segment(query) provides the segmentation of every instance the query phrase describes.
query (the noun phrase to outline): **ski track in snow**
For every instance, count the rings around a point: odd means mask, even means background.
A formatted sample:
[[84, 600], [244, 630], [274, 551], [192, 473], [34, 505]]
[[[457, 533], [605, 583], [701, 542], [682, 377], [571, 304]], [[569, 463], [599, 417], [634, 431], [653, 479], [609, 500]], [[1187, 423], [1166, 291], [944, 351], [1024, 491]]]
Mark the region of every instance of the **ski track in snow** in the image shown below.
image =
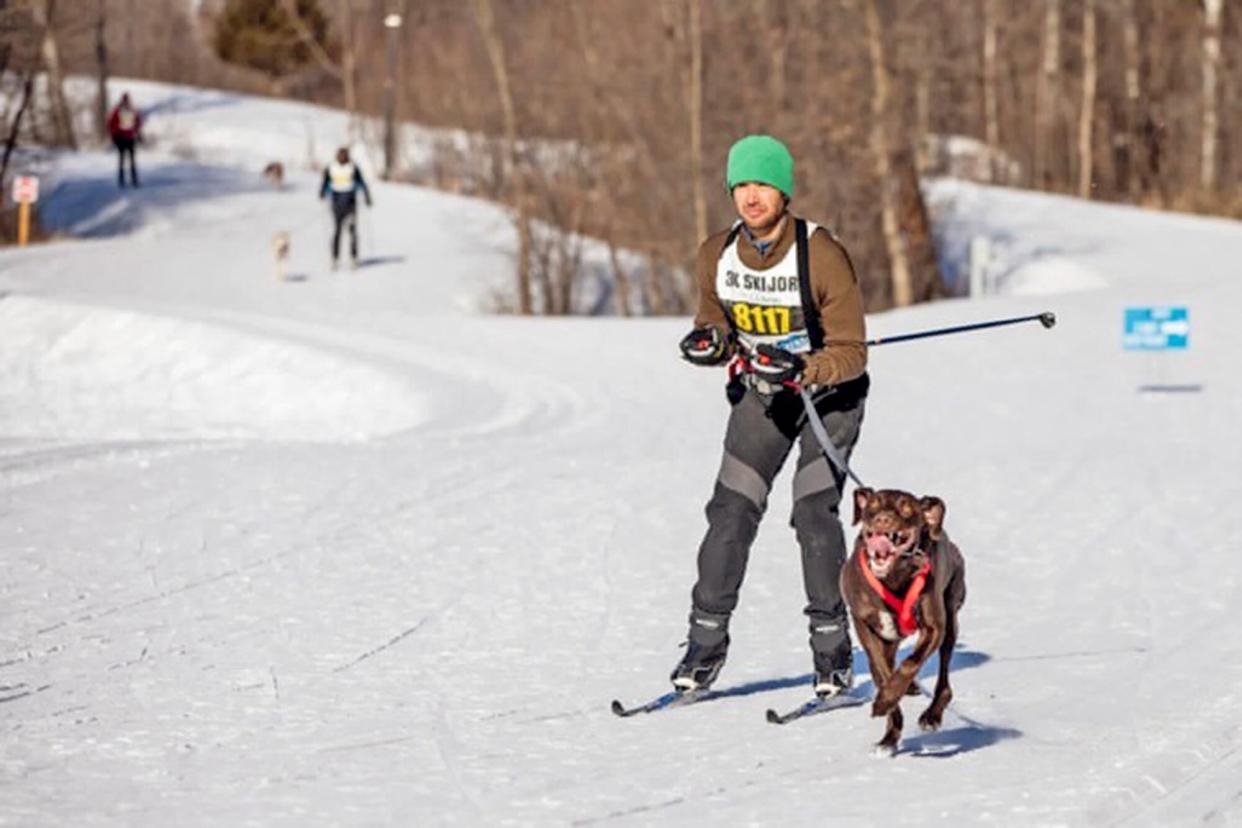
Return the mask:
[[[62, 219], [93, 238], [0, 253], [0, 319], [4, 319], [0, 429], [0, 824], [573, 824], [791, 823], [1221, 824], [1242, 819], [1242, 647], [1229, 634], [1242, 586], [1236, 564], [1240, 398], [1230, 357], [1242, 346], [1231, 317], [1242, 295], [1228, 264], [1242, 257], [1242, 226], [945, 183], [933, 189], [949, 227], [1000, 237], [1014, 291], [1038, 294], [1041, 283], [1074, 293], [944, 302], [870, 318], [874, 335], [1053, 308], [1061, 323], [873, 349], [874, 388], [854, 465], [869, 482], [940, 494], [949, 504], [948, 527], [967, 557], [969, 591], [944, 729], [921, 735], [915, 721], [926, 699], [906, 699], [907, 737], [894, 760], [869, 758], [883, 725], [860, 706], [773, 728], [762, 714], [806, 699], [810, 669], [786, 473], [778, 479], [751, 561], [718, 698], [683, 709], [618, 720], [607, 701], [636, 702], [663, 692], [681, 634], [726, 412], [717, 373], [691, 370], [673, 357], [685, 320], [527, 319], [481, 316], [470, 309], [508, 273], [514, 234], [501, 210], [478, 202], [379, 183], [362, 239], [378, 262], [355, 272], [326, 272], [314, 177], [295, 174], [284, 192], [265, 191], [240, 173], [148, 153], [140, 157], [153, 187], [115, 200], [110, 156], [89, 153], [63, 160], [59, 174], [75, 188]], [[160, 111], [179, 142], [212, 117], [211, 151], [261, 169], [228, 125], [272, 122], [267, 102], [176, 88]], [[1123, 305], [1167, 302], [1191, 304], [1194, 348], [1185, 355], [1124, 355], [1117, 346]], [[271, 233], [294, 229], [294, 282], [275, 283], [265, 256]], [[1141, 383], [1200, 382], [1199, 395], [1140, 395]], [[337, 117], [308, 107], [298, 114], [330, 136]], [[233, 373], [192, 367], [199, 352]], [[935, 681], [934, 658], [920, 675], [925, 693]]]

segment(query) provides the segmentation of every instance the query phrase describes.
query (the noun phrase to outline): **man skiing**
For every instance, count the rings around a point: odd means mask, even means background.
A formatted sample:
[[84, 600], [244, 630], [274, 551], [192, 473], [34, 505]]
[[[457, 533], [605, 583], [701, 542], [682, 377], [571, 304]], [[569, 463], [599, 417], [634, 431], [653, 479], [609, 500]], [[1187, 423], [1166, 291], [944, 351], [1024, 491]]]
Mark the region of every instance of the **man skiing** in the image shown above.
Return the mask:
[[848, 689], [852, 682], [852, 648], [837, 577], [848, 553], [838, 511], [845, 474], [828, 463], [810, 428], [798, 386], [809, 391], [831, 442], [847, 460], [858, 438], [869, 384], [862, 295], [847, 251], [829, 231], [788, 212], [794, 192], [793, 159], [785, 145], [768, 135], [750, 135], [736, 142], [728, 153], [726, 183], [740, 221], [702, 242], [697, 259], [699, 302], [693, 330], [680, 343], [683, 358], [696, 365], [715, 366], [731, 361], [728, 395], [732, 408], [726, 431], [722, 464], [706, 511], [709, 526], [698, 553], [698, 579], [693, 589], [686, 653], [669, 678], [679, 691], [703, 690], [712, 684], [724, 664], [730, 639], [728, 627], [772, 482], [797, 441], [799, 448], [793, 491], [792, 523], [801, 551], [816, 694], [825, 699]]
[[357, 267], [358, 261], [357, 216], [357, 194], [360, 190], [369, 208], [372, 204], [370, 192], [359, 168], [351, 161], [349, 151], [345, 146], [337, 150], [334, 161], [325, 168], [320, 193], [321, 200], [331, 195], [331, 204], [334, 220], [334, 229], [331, 248], [332, 268], [336, 269], [339, 258], [340, 240], [342, 227], [349, 226], [351, 266]]
[[130, 179], [133, 187], [139, 187], [136, 165], [135, 150], [136, 144], [142, 140], [141, 135], [142, 119], [141, 114], [132, 104], [128, 93], [124, 93], [109, 115], [107, 123], [109, 134], [118, 152], [118, 183], [120, 188], [125, 188], [125, 163], [127, 155], [129, 160]]

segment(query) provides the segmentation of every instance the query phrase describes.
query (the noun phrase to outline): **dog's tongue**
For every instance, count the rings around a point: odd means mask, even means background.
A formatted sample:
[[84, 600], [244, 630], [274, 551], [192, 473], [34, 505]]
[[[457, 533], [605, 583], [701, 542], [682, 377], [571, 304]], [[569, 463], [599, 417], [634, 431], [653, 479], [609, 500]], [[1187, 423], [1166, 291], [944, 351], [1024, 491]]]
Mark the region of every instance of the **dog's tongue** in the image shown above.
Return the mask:
[[875, 535], [867, 538], [866, 543], [869, 555], [874, 559], [878, 559], [882, 560], [894, 554], [895, 550], [890, 540], [885, 535]]

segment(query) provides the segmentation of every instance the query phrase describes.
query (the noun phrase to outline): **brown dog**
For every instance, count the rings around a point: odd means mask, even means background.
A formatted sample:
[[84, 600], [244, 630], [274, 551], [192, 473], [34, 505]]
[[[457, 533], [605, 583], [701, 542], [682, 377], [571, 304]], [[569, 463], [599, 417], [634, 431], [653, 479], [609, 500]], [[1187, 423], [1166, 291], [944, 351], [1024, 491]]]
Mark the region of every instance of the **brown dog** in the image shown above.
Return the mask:
[[274, 161], [268, 163], [264, 168], [263, 175], [273, 187], [279, 189], [283, 187], [284, 179], [284, 168], [282, 163], [278, 161]]
[[[918, 719], [923, 731], [938, 730], [952, 693], [949, 683], [950, 662], [958, 631], [958, 613], [965, 600], [965, 566], [961, 553], [943, 531], [945, 505], [937, 496], [919, 498], [903, 490], [856, 489], [854, 523], [862, 523], [852, 556], [840, 574], [840, 588], [851, 614], [859, 642], [868, 656], [876, 691], [871, 715], [888, 717], [887, 728], [876, 750], [890, 755], [895, 754], [904, 722], [899, 705], [902, 695], [919, 693], [915, 678], [929, 655], [939, 647], [939, 672], [931, 704]], [[901, 640], [917, 632], [918, 638], [912, 653], [897, 667], [894, 660]]]

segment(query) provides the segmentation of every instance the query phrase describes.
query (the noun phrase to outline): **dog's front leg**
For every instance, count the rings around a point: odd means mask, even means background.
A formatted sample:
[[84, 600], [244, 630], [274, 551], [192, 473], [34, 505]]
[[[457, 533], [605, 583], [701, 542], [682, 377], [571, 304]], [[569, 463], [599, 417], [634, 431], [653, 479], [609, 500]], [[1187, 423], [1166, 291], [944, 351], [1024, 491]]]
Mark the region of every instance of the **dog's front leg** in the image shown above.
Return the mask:
[[932, 702], [919, 718], [919, 725], [922, 730], [930, 732], [939, 729], [944, 712], [953, 696], [949, 681], [950, 663], [957, 636], [957, 610], [951, 607], [947, 613], [944, 633], [939, 650], [939, 671]]
[[[891, 645], [882, 638], [864, 621], [855, 617], [855, 630], [860, 644], [868, 658], [872, 680], [878, 695], [880, 689], [886, 685], [893, 671], [895, 655], [895, 645]], [[876, 717], [885, 715], [888, 711], [879, 709], [873, 704], [872, 715]]]
[[916, 677], [923, 664], [940, 643], [943, 631], [940, 627], [921, 626], [915, 648], [879, 689], [873, 708], [873, 716], [877, 708], [883, 712], [895, 708]]

